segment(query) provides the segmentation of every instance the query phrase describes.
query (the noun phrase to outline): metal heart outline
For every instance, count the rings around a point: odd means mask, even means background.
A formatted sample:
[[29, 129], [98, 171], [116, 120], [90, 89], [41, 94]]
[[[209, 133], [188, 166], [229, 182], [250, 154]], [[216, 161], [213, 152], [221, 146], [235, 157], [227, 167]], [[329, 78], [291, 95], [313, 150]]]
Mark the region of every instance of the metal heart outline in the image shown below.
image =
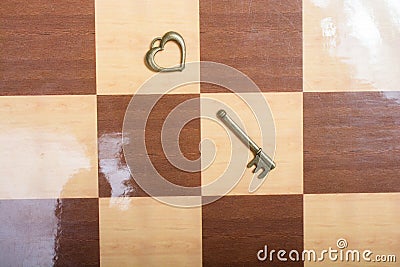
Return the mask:
[[[183, 71], [185, 67], [186, 53], [186, 48], [184, 40], [182, 36], [178, 33], [173, 31], [168, 31], [170, 32], [165, 33], [162, 38], [158, 37], [151, 42], [150, 49], [146, 54], [145, 58], [146, 64], [150, 69], [156, 72], [164, 72]], [[155, 56], [159, 51], [163, 51], [166, 44], [168, 41], [173, 41], [177, 43], [180, 48], [181, 52], [181, 58], [180, 65], [176, 67], [165, 68], [158, 65], [155, 61]], [[159, 46], [155, 46], [155, 42], [159, 41]]]

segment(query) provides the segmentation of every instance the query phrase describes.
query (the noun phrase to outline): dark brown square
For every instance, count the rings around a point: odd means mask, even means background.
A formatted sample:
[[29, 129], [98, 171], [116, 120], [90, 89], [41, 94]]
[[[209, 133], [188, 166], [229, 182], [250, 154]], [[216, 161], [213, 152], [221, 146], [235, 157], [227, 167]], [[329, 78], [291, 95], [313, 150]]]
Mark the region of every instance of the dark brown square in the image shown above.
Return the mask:
[[400, 92], [355, 92], [353, 93], [304, 93], [304, 187], [305, 193], [363, 193], [386, 192], [400, 192]]
[[[296, 195], [254, 196], [226, 196], [213, 203], [203, 206], [202, 213], [203, 255], [203, 266], [303, 266], [302, 261], [281, 262], [275, 257], [272, 262], [268, 259], [264, 261], [258, 260], [257, 253], [267, 245], [269, 251], [283, 249], [287, 251], [296, 250], [301, 254], [303, 247], [303, 195]], [[206, 197], [202, 197], [204, 202]]]
[[[202, 61], [213, 61], [229, 65], [245, 73], [265, 92], [274, 91], [302, 91], [302, 0], [269, 0], [223, 1], [200, 0], [200, 48]], [[201, 92], [226, 92], [226, 90], [220, 87], [207, 86], [201, 88]]]
[[84, 1], [76, 0], [64, 1], [36, 0], [28, 1], [4, 0], [1, 5], [0, 18], [0, 34], [1, 38], [0, 47], [0, 95], [45, 95], [68, 94], [96, 94], [95, 69], [95, 18], [94, 1]]
[[[132, 96], [98, 96], [98, 131], [99, 153], [99, 197], [138, 196], [148, 196], [134, 180], [131, 175], [124, 156], [123, 147], [122, 128], [126, 110]], [[183, 95], [176, 94], [172, 95], [163, 95], [153, 109], [146, 123], [146, 145], [148, 154], [152, 163], [156, 169], [164, 178], [172, 183], [182, 186], [189, 187], [201, 186], [201, 179], [200, 172], [188, 172], [180, 170], [171, 164], [165, 156], [161, 142], [161, 131], [166, 118], [171, 111], [180, 104], [187, 100], [198, 98], [192, 107], [179, 110], [175, 115], [179, 116], [185, 113], [189, 113], [198, 118], [200, 117], [200, 104], [199, 95]], [[185, 157], [191, 160], [199, 159], [200, 155], [199, 149], [200, 137], [200, 119], [195, 119], [184, 126], [181, 132], [178, 140], [165, 140], [168, 142], [178, 141], [181, 150]], [[150, 103], [161, 95], [136, 95], [134, 98], [143, 103]], [[131, 120], [140, 121], [147, 120], [140, 110]], [[144, 165], [142, 169], [136, 169], [145, 180], [149, 173]], [[177, 191], [164, 191], [160, 195], [167, 196], [182, 195]], [[137, 159], [139, 162], [144, 155], [136, 154]], [[193, 193], [200, 196], [200, 188]], [[172, 130], [164, 127], [164, 130], [168, 131]], [[198, 171], [201, 168], [199, 161]]]
[[2, 266], [100, 266], [99, 245], [98, 199], [53, 199], [37, 200], [0, 200], [0, 257]]

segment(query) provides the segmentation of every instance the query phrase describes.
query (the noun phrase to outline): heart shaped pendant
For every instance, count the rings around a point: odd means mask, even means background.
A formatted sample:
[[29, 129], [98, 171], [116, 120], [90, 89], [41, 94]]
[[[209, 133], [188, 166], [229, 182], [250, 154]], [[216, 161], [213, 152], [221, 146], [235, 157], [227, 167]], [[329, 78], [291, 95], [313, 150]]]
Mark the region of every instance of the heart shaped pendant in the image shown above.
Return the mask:
[[[185, 67], [186, 50], [185, 43], [183, 37], [179, 33], [172, 31], [165, 33], [163, 37], [157, 37], [151, 42], [151, 46], [150, 50], [146, 53], [145, 60], [148, 67], [152, 70], [156, 72], [165, 72], [182, 71]], [[157, 65], [154, 59], [156, 53], [160, 51], [164, 50], [165, 45], [168, 41], [172, 41], [176, 42], [179, 46], [181, 51], [181, 58], [180, 65], [176, 67], [165, 68]], [[156, 41], [159, 41], [159, 45], [155, 47]]]

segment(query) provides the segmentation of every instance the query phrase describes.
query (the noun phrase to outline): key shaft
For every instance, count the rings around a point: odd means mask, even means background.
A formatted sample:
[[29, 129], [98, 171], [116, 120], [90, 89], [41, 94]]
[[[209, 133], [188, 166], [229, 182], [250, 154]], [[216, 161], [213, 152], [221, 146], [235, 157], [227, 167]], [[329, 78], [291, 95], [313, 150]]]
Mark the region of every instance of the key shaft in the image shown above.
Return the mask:
[[219, 110], [217, 114], [217, 115], [221, 121], [222, 120], [227, 127], [242, 141], [245, 145], [249, 147], [251, 151], [255, 154], [260, 150], [260, 147], [242, 130], [232, 119], [226, 112], [225, 110]]
[[262, 177], [265, 176], [268, 171], [274, 169], [276, 165], [274, 161], [248, 136], [244, 130], [240, 128], [232, 118], [227, 114], [225, 110], [219, 110], [217, 113], [218, 118], [244, 143], [252, 151], [255, 156], [255, 159], [249, 163], [249, 167], [252, 165], [257, 165], [257, 161], [261, 168], [266, 169]]

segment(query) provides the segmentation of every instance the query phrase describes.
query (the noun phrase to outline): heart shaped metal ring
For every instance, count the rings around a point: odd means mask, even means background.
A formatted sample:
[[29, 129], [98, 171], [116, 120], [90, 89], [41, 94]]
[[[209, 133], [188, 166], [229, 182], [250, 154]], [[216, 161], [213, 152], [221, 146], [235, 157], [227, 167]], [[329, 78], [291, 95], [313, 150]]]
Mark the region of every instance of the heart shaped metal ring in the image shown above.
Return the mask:
[[[145, 60], [148, 67], [152, 70], [156, 72], [165, 72], [182, 71], [185, 67], [186, 52], [186, 48], [184, 40], [182, 36], [178, 33], [173, 31], [168, 31], [170, 32], [165, 33], [163, 37], [158, 37], [154, 39], [151, 43], [150, 50], [146, 53]], [[179, 46], [181, 51], [181, 58], [180, 65], [176, 67], [165, 68], [157, 65], [154, 58], [156, 53], [160, 51], [164, 50], [165, 45], [168, 41], [172, 41], [176, 42]], [[159, 41], [159, 45], [155, 46], [157, 41]]]

